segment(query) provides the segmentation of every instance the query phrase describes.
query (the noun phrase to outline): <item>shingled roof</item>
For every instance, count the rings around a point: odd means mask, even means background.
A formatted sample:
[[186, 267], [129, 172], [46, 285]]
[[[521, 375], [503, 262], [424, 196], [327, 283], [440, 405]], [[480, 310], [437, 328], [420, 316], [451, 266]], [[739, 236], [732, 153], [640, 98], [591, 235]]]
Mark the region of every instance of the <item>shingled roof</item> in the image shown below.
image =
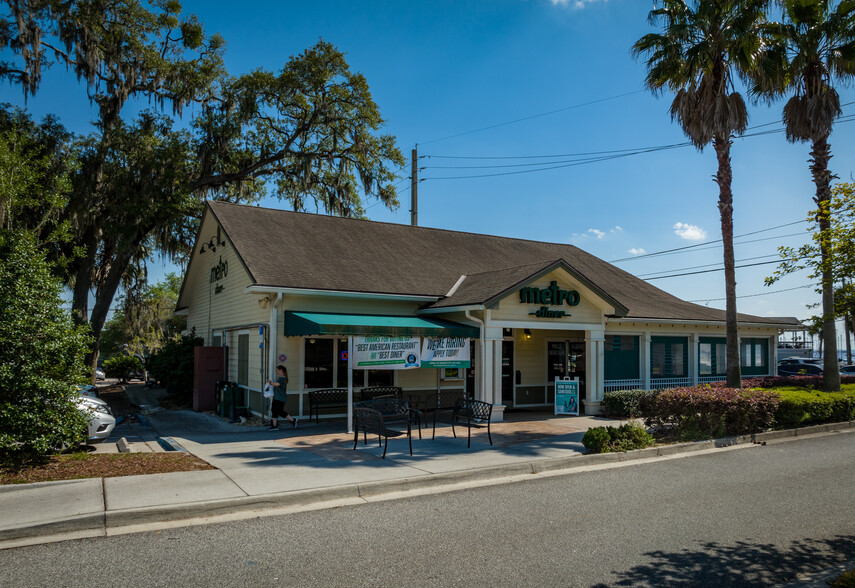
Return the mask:
[[[578, 279], [613, 303], [626, 318], [644, 319], [725, 322], [724, 311], [686, 302], [574, 246], [430, 228], [311, 214], [211, 201], [207, 205], [229, 238], [255, 285], [267, 287], [436, 297], [435, 308], [483, 304], [551, 264], [562, 261]], [[776, 325], [799, 325], [797, 318], [768, 318], [739, 314], [740, 322]], [[458, 282], [463, 275], [474, 278], [469, 281]], [[451, 297], [447, 295], [457, 283], [458, 288]]]

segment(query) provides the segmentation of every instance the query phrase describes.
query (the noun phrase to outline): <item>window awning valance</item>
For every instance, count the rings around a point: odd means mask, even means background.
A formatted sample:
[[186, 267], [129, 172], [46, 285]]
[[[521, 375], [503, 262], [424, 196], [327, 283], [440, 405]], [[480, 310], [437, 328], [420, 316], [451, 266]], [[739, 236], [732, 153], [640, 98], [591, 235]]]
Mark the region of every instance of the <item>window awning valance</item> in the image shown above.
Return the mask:
[[404, 316], [369, 315], [284, 311], [284, 336], [354, 335], [377, 336], [414, 336], [479, 338], [479, 328], [435, 318]]

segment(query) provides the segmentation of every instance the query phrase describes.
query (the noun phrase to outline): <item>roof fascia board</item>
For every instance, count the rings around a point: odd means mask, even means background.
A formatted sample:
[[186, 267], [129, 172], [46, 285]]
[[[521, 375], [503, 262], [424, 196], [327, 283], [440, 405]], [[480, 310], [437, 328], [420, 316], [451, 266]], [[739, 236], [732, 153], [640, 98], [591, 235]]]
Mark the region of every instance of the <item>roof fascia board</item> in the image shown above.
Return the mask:
[[487, 325], [488, 327], [517, 328], [540, 330], [569, 331], [603, 331], [605, 327], [601, 324], [595, 323], [580, 323], [527, 321], [521, 320], [502, 320], [490, 319]]
[[530, 283], [550, 273], [556, 269], [561, 268], [565, 270], [571, 277], [577, 280], [584, 286], [604, 301], [619, 315], [628, 313], [628, 309], [579, 272], [563, 259], [559, 259], [532, 275], [520, 281], [498, 294], [493, 296], [484, 303], [487, 308], [496, 308], [501, 300], [505, 298], [524, 284]]
[[342, 297], [368, 299], [394, 300], [422, 302], [429, 301], [435, 301], [440, 298], [436, 296], [418, 295], [406, 295], [379, 293], [327, 290], [308, 289], [268, 286], [255, 284], [246, 287], [244, 292], [251, 293], [266, 294], [271, 293], [276, 294], [281, 293], [307, 296], [326, 297]]
[[213, 207], [208, 203], [207, 205], [218, 225], [222, 230], [226, 238], [233, 249], [238, 259], [252, 282], [256, 283], [257, 281], [255, 277], [249, 269], [246, 263], [237, 247], [235, 247], [234, 242], [230, 237], [225, 227], [218, 217]]
[[184, 292], [186, 283], [193, 265], [203, 225], [209, 212], [213, 213], [210, 206], [207, 201], [206, 201], [204, 210], [197, 229], [196, 234], [191, 251], [190, 259], [187, 267], [184, 273], [184, 277], [176, 303], [176, 307], [175, 314], [182, 310], [187, 309], [187, 306], [180, 306]]
[[439, 314], [455, 312], [460, 312], [476, 310], [483, 310], [487, 307], [483, 305], [474, 305], [466, 305], [446, 307], [432, 308], [420, 309], [416, 311], [416, 314]]
[[[670, 319], [660, 319], [650, 318], [606, 317], [606, 324], [621, 324], [634, 323], [648, 325], [664, 324], [671, 325], [712, 326], [726, 326], [726, 321], [704, 321], [692, 320]], [[739, 321], [739, 327], [751, 327], [774, 328], [778, 329], [785, 328], [795, 328], [796, 326], [790, 323], [760, 323]]]

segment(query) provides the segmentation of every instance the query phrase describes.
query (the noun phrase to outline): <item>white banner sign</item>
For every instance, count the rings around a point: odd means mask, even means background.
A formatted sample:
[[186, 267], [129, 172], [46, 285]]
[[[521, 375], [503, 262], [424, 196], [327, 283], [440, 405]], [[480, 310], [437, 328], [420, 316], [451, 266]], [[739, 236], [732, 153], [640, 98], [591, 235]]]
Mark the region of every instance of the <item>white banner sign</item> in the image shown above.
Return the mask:
[[470, 339], [451, 337], [449, 338], [424, 338], [421, 351], [422, 368], [470, 368]]
[[382, 369], [393, 370], [419, 368], [421, 364], [420, 357], [420, 337], [354, 336], [354, 346], [353, 369]]

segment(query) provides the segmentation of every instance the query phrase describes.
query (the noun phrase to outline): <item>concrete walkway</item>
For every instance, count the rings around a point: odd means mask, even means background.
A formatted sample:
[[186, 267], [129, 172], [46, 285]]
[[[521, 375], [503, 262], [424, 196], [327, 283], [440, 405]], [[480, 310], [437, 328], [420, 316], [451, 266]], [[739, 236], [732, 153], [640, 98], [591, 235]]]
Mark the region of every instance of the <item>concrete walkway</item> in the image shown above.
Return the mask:
[[[574, 469], [702, 450], [754, 441], [748, 437], [664, 446], [620, 454], [583, 455], [582, 436], [589, 427], [618, 423], [599, 417], [557, 417], [527, 413], [506, 413], [506, 422], [493, 424], [493, 446], [487, 443], [486, 430], [473, 431], [472, 448], [466, 448], [465, 428], [453, 439], [449, 425], [438, 426], [434, 441], [429, 430], [414, 434], [412, 457], [405, 438], [391, 439], [385, 461], [375, 438], [353, 450], [353, 437], [345, 433], [343, 422], [301, 423], [295, 431], [283, 423], [281, 431], [231, 424], [211, 415], [185, 411], [155, 410], [143, 416], [143, 422], [117, 426], [118, 434], [135, 435], [137, 447], [158, 447], [158, 436], [212, 464], [215, 470], [5, 486], [0, 486], [0, 549], [81, 537], [103, 536], [145, 530], [154, 525], [182, 525], [324, 507], [391, 498], [406, 493], [426, 493], [552, 475]], [[756, 441], [851, 429], [855, 424], [848, 423], [759, 434]]]

